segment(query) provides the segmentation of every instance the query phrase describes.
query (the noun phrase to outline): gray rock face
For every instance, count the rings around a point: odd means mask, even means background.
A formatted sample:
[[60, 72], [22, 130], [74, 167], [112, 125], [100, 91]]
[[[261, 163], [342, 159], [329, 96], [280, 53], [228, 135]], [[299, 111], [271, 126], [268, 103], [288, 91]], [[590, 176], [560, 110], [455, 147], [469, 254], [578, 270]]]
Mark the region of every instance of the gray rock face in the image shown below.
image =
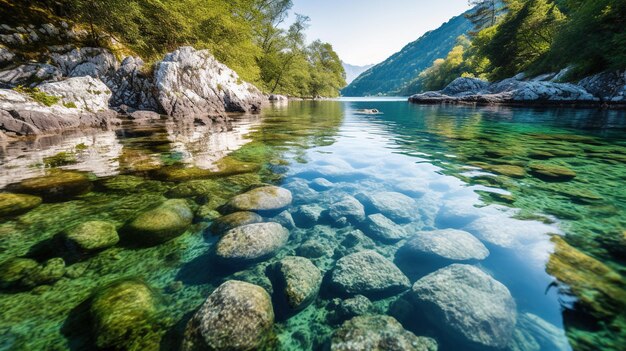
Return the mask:
[[216, 219], [211, 225], [208, 229], [214, 234], [221, 234], [226, 232], [237, 227], [249, 224], [258, 223], [263, 221], [263, 218], [257, 214], [253, 212], [245, 211], [240, 211], [229, 214]]
[[277, 281], [277, 287], [273, 288], [276, 291], [280, 290], [290, 307], [295, 310], [300, 310], [306, 307], [316, 298], [319, 291], [322, 280], [322, 275], [319, 269], [309, 260], [303, 257], [298, 257], [293, 256], [286, 257], [276, 264]]
[[442, 93], [448, 95], [454, 95], [463, 93], [465, 94], [472, 93], [476, 93], [484, 89], [489, 86], [489, 82], [480, 79], [474, 78], [469, 78], [459, 77], [453, 81], [447, 86], [442, 90]]
[[254, 189], [245, 193], [236, 196], [229, 201], [226, 205], [227, 208], [237, 211], [251, 211], [255, 212], [260, 211], [278, 211], [290, 205], [292, 201], [292, 196], [290, 191], [286, 189], [274, 186], [267, 186]]
[[79, 77], [71, 78], [62, 81], [42, 84], [37, 87], [40, 91], [50, 95], [61, 97], [61, 104], [73, 104], [77, 110], [92, 112], [96, 112], [108, 110], [111, 92], [107, 86], [101, 81], [88, 76], [83, 76]]
[[144, 63], [139, 57], [126, 57], [122, 62], [119, 69], [105, 79], [107, 86], [112, 90], [113, 94], [110, 101], [111, 106], [115, 107], [125, 105], [136, 109], [158, 111], [159, 107], [154, 95], [154, 81], [152, 76], [145, 73], [143, 69]]
[[421, 256], [426, 256], [426, 258], [437, 258], [445, 260], [454, 261], [481, 260], [486, 258], [489, 254], [488, 249], [477, 239], [471, 234], [462, 230], [450, 229], [443, 229], [434, 231], [418, 232], [415, 236], [411, 237], [403, 247], [402, 250], [409, 254], [414, 255], [418, 258]]
[[220, 63], [206, 50], [196, 50], [191, 47], [182, 47], [167, 55], [156, 67], [155, 77], [156, 99], [166, 114], [179, 118], [215, 116], [220, 116], [227, 112], [258, 112], [266, 98], [257, 88], [250, 84], [241, 81], [236, 73], [226, 66]]
[[65, 77], [77, 77], [90, 76], [94, 78], [102, 78], [113, 75], [119, 65], [118, 61], [112, 53], [106, 49], [102, 48], [85, 47], [78, 48], [66, 53], [55, 53], [51, 54], [52, 61], [58, 66]]
[[379, 213], [368, 216], [365, 224], [366, 226], [366, 233], [376, 239], [387, 242], [393, 242], [401, 240], [407, 236], [407, 232], [401, 227], [383, 215]]
[[438, 348], [437, 344], [433, 339], [425, 337], [419, 337], [404, 329], [400, 323], [391, 316], [376, 315], [374, 316], [359, 316], [347, 321], [333, 334], [331, 342], [331, 351], [338, 351], [382, 350], [397, 351], [436, 351]]
[[274, 320], [273, 308], [269, 294], [262, 288], [256, 285], [239, 281], [230, 280], [222, 284], [210, 295], [191, 320], [187, 326], [182, 347], [182, 351], [221, 350], [250, 350], [261, 349], [264, 344], [270, 336]]
[[584, 78], [577, 84], [592, 94], [598, 97], [603, 101], [618, 102], [626, 102], [626, 71], [608, 71]]
[[332, 204], [328, 207], [328, 215], [333, 221], [338, 222], [343, 218], [347, 219], [349, 221], [357, 223], [363, 221], [365, 218], [365, 210], [363, 205], [355, 198], [351, 196], [346, 196], [340, 201], [336, 202]]
[[415, 218], [415, 217], [418, 212], [415, 201], [411, 198], [403, 194], [396, 192], [381, 192], [367, 195], [360, 195], [365, 198], [364, 203], [369, 206], [373, 207], [377, 211], [394, 221], [400, 223], [408, 222]]
[[15, 54], [5, 47], [1, 45], [0, 46], [0, 67], [2, 67], [6, 65], [11, 63], [15, 56]]
[[32, 87], [44, 81], [57, 81], [61, 79], [62, 73], [57, 67], [44, 63], [28, 63], [19, 66], [0, 71], [0, 87], [5, 88], [12, 88], [19, 85]]
[[331, 275], [331, 282], [337, 290], [344, 294], [353, 295], [359, 294], [367, 296], [376, 296], [392, 295], [406, 290], [410, 285], [408, 278], [391, 262], [375, 251], [367, 250], [348, 255], [338, 260], [334, 269]]
[[281, 248], [285, 245], [289, 237], [289, 231], [277, 223], [269, 222], [271, 223], [258, 223], [241, 226], [233, 229], [229, 231], [221, 238], [216, 247], [216, 253], [217, 257], [230, 262], [237, 263], [247, 263], [256, 261], [275, 254]]
[[454, 264], [432, 273], [418, 280], [413, 286], [411, 296], [424, 316], [453, 338], [459, 338], [464, 342], [473, 343], [482, 347], [503, 348], [507, 346], [511, 340], [517, 319], [516, 305], [508, 289], [503, 285], [476, 267], [460, 264]]

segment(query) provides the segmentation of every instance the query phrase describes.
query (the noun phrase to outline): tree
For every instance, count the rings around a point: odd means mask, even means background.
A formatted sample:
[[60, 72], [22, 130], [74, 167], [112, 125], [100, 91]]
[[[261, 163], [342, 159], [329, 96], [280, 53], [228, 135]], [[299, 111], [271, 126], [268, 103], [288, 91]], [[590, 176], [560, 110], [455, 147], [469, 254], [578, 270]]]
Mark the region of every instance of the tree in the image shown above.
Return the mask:
[[468, 4], [474, 7], [474, 11], [470, 12], [464, 16], [471, 21], [474, 26], [473, 32], [470, 34], [477, 34], [481, 30], [495, 25], [498, 16], [503, 10], [503, 8], [501, 0], [468, 0]]

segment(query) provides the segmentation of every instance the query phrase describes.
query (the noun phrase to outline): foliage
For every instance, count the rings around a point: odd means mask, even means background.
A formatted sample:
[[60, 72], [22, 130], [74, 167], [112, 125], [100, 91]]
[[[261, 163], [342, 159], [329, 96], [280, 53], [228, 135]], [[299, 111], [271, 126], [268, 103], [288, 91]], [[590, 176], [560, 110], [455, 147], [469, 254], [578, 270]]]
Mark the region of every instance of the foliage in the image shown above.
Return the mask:
[[[122, 43], [149, 62], [159, 60], [164, 54], [184, 45], [190, 45], [200, 49], [209, 49], [218, 60], [236, 71], [243, 79], [259, 86], [265, 91], [289, 94], [296, 94], [295, 85], [304, 84], [300, 90], [308, 95], [312, 93], [308, 88], [311, 84], [308, 76], [301, 74], [310, 70], [304, 34], [309, 17], [298, 15], [295, 21], [287, 30], [283, 29], [293, 0], [72, 0], [35, 0], [30, 2], [30, 8], [43, 9], [69, 22], [76, 22], [89, 32], [88, 45], [97, 46], [111, 46], [112, 42]], [[329, 86], [334, 86], [336, 82], [329, 82]], [[305, 83], [298, 83], [301, 79], [305, 79]], [[336, 72], [341, 75], [342, 69]]]
[[62, 99], [57, 96], [49, 95], [41, 91], [37, 88], [30, 88], [22, 86], [16, 86], [13, 90], [23, 94], [27, 95], [36, 101], [44, 105], [49, 107], [58, 103]]
[[469, 12], [464, 16], [471, 21], [474, 26], [473, 30], [470, 34], [476, 34], [481, 30], [495, 25], [498, 16], [502, 11], [503, 9], [501, 0], [468, 0], [468, 4], [474, 8], [474, 11]]

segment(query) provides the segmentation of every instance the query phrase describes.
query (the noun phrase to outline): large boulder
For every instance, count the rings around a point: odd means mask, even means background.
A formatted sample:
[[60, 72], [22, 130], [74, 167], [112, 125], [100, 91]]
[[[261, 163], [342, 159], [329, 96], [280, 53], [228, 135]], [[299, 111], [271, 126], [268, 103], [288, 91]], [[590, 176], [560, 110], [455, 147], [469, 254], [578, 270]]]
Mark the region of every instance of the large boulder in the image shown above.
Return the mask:
[[46, 83], [42, 84], [37, 87], [40, 91], [49, 95], [61, 97], [60, 104], [64, 105], [73, 104], [73, 108], [77, 109], [81, 111], [96, 112], [108, 110], [109, 106], [109, 101], [111, 97], [111, 91], [101, 80], [88, 76], [81, 76], [62, 80], [62, 81]]
[[409, 222], [415, 218], [418, 214], [418, 211], [415, 200], [403, 194], [396, 192], [378, 192], [371, 194], [359, 194], [358, 198], [367, 206], [380, 213], [392, 220], [399, 223], [404, 223]]
[[335, 289], [343, 294], [350, 295], [355, 295], [359, 294], [371, 297], [380, 297], [392, 295], [402, 292], [410, 287], [409, 279], [390, 261], [376, 252], [371, 250], [367, 250], [348, 255], [338, 260], [335, 267], [332, 272], [330, 280]]
[[442, 331], [463, 344], [470, 344], [482, 348], [486, 347], [500, 349], [506, 347], [512, 339], [517, 317], [516, 304], [509, 291], [504, 285], [474, 266], [459, 264], [454, 264], [436, 271], [420, 279], [414, 284], [410, 294], [422, 314]]
[[65, 200], [70, 197], [87, 192], [91, 187], [91, 183], [89, 178], [85, 173], [70, 171], [62, 171], [54, 170], [43, 176], [26, 179], [16, 184], [9, 187], [23, 193], [40, 195], [46, 199], [57, 200]]
[[328, 207], [328, 216], [336, 223], [340, 223], [344, 221], [342, 219], [355, 223], [355, 224], [361, 222], [365, 219], [365, 210], [363, 205], [355, 198], [351, 196], [344, 196], [341, 200], [333, 203]]
[[229, 210], [240, 211], [266, 212], [271, 211], [279, 211], [290, 205], [292, 201], [292, 195], [290, 191], [284, 188], [273, 186], [266, 186], [251, 190], [245, 193], [233, 197], [226, 205]]
[[303, 257], [289, 256], [278, 262], [274, 268], [276, 277], [274, 290], [278, 292], [283, 298], [291, 309], [296, 310], [300, 310], [306, 307], [316, 298], [320, 288], [322, 280], [322, 275], [320, 270], [308, 259]]
[[156, 208], [143, 213], [128, 224], [124, 231], [125, 240], [134, 245], [145, 246], [156, 245], [172, 239], [184, 233], [191, 224], [193, 219], [193, 212], [185, 200], [179, 199], [174, 199], [166, 201]]
[[332, 337], [330, 350], [335, 351], [356, 351], [367, 350], [376, 351], [380, 350], [397, 351], [436, 351], [438, 348], [436, 341], [430, 338], [415, 336], [412, 332], [405, 330], [401, 324], [393, 317], [381, 315], [375, 315], [373, 316], [359, 316], [347, 321], [338, 329], [334, 333]]
[[274, 320], [273, 308], [269, 294], [261, 287], [245, 282], [230, 280], [221, 285], [211, 294], [189, 322], [186, 328], [182, 347], [182, 351], [227, 350], [254, 350], [261, 349], [271, 337], [271, 332]]
[[259, 215], [253, 212], [245, 211], [239, 211], [218, 218], [214, 220], [209, 229], [213, 234], [221, 234], [226, 232], [237, 227], [249, 224], [258, 223], [262, 222], [263, 218]]
[[96, 346], [101, 349], [130, 350], [159, 349], [160, 338], [156, 330], [157, 300], [151, 288], [139, 280], [122, 280], [111, 283], [98, 291], [93, 296], [90, 308], [90, 313], [93, 324], [92, 328]]
[[57, 81], [61, 79], [62, 73], [57, 67], [44, 63], [28, 63], [8, 68], [0, 72], [0, 88], [12, 88], [20, 85], [32, 87], [45, 81]]
[[216, 245], [216, 255], [223, 260], [234, 263], [247, 263], [254, 262], [273, 255], [286, 244], [289, 237], [289, 231], [278, 223], [271, 222], [267, 223], [260, 223], [250, 224], [234, 228], [226, 233]]
[[365, 231], [367, 234], [375, 239], [386, 242], [395, 242], [404, 238], [408, 235], [406, 230], [378, 212], [377, 214], [369, 215], [365, 223]]
[[424, 259], [448, 261], [460, 261], [481, 260], [486, 258], [489, 254], [488, 249], [477, 239], [471, 234], [465, 231], [454, 229], [443, 229], [439, 230], [419, 232], [408, 240], [402, 248], [402, 254], [410, 255], [416, 259]]
[[462, 94], [462, 93], [466, 94], [477, 93], [482, 90], [489, 86], [489, 82], [479, 79], [475, 78], [463, 77], [459, 77], [453, 81], [441, 91], [444, 94], [451, 95]]
[[607, 71], [583, 79], [577, 84], [585, 89], [590, 93], [598, 97], [603, 101], [623, 103], [626, 102], [626, 71]]
[[164, 59], [157, 64], [155, 74], [156, 99], [165, 113], [177, 118], [216, 116], [221, 116], [228, 112], [258, 112], [266, 98], [257, 88], [248, 83], [241, 81], [236, 72], [219, 62], [206, 50], [196, 50], [191, 47], [182, 47], [177, 50], [166, 55]]

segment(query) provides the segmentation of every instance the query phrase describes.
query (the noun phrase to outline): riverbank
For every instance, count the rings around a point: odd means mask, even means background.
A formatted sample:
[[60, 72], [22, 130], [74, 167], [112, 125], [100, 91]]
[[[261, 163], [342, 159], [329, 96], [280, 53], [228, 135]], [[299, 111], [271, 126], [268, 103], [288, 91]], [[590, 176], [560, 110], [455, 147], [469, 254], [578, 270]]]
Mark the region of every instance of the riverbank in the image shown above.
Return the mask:
[[413, 95], [408, 98], [409, 102], [421, 104], [495, 105], [501, 105], [527, 107], [566, 107], [616, 109], [626, 109], [626, 71], [616, 71], [614, 72], [605, 72], [582, 79], [576, 84], [559, 82], [562, 73], [545, 75], [528, 79], [522, 74], [498, 82], [490, 83], [480, 79], [472, 78], [457, 78], [441, 91], [431, 91]]

